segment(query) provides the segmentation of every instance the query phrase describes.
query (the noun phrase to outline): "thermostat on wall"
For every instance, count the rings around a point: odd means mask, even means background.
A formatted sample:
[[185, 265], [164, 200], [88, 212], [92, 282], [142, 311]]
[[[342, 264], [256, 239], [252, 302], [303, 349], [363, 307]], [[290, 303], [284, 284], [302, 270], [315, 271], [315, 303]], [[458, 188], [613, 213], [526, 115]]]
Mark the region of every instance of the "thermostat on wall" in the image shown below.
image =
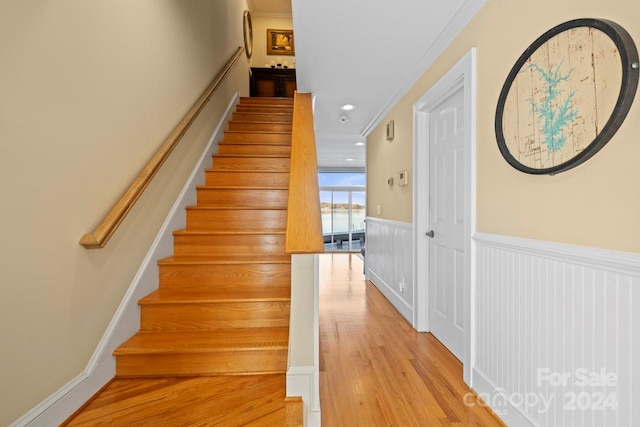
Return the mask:
[[408, 184], [408, 175], [407, 170], [403, 170], [398, 173], [398, 186], [407, 186]]

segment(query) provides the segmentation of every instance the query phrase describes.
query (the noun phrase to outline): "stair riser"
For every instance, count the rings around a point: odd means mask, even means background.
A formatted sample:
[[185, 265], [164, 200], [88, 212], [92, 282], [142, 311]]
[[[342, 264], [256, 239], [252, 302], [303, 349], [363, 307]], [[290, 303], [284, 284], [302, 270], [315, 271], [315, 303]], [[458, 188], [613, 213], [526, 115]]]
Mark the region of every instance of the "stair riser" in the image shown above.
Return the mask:
[[233, 170], [237, 171], [242, 170], [288, 172], [290, 167], [290, 158], [272, 158], [266, 157], [262, 158], [258, 157], [222, 157], [213, 155], [213, 170]]
[[266, 189], [228, 189], [206, 188], [197, 188], [197, 201], [199, 206], [236, 207], [263, 207], [286, 208], [288, 199], [288, 190]]
[[249, 113], [270, 114], [274, 113], [279, 114], [293, 114], [293, 108], [288, 106], [277, 106], [273, 107], [271, 106], [249, 105], [238, 105], [235, 112], [242, 113]]
[[291, 133], [257, 133], [237, 131], [224, 131], [224, 142], [240, 142], [245, 141], [265, 143], [284, 143], [291, 144]]
[[263, 235], [244, 235], [237, 234], [233, 235], [174, 235], [174, 255], [234, 254], [267, 255], [277, 255], [284, 254], [285, 237], [283, 234]]
[[288, 123], [292, 123], [292, 114], [264, 113], [233, 113], [232, 120], [236, 122], [267, 122], [272, 121], [281, 123], [285, 122]]
[[146, 331], [171, 330], [213, 330], [227, 328], [280, 327], [289, 327], [290, 303], [282, 301], [280, 302], [263, 301], [259, 302], [200, 303], [181, 303], [141, 305], [141, 330]]
[[287, 371], [287, 349], [282, 350], [230, 351], [222, 351], [207, 353], [153, 354], [129, 355], [118, 355], [116, 363], [116, 377], [120, 378], [161, 377], [170, 377], [185, 376], [239, 374], [280, 373]]
[[249, 144], [225, 144], [219, 144], [219, 154], [230, 155], [268, 155], [291, 156], [291, 147], [286, 145], [271, 145]]
[[271, 97], [242, 97], [241, 96], [239, 106], [249, 105], [257, 105], [280, 106], [293, 106], [294, 101], [293, 98], [283, 98], [279, 97], [275, 98]]
[[270, 187], [288, 187], [289, 183], [289, 173], [281, 172], [242, 172], [220, 171], [207, 170], [205, 176], [205, 185], [210, 186], [230, 186], [249, 187], [253, 186]]
[[197, 231], [250, 231], [254, 230], [263, 231], [284, 231], [286, 226], [286, 210], [229, 210], [207, 209], [193, 209], [187, 208], [187, 218], [186, 222], [188, 230]]
[[292, 123], [262, 123], [240, 122], [230, 121], [229, 124], [228, 130], [235, 131], [263, 132], [291, 132], [292, 127]]
[[221, 295], [226, 295], [235, 288], [240, 287], [255, 289], [258, 294], [266, 288], [278, 288], [290, 286], [291, 274], [291, 264], [245, 264], [223, 265], [191, 265], [170, 264], [159, 266], [159, 283], [160, 289], [182, 289], [189, 288], [212, 291], [219, 291]]

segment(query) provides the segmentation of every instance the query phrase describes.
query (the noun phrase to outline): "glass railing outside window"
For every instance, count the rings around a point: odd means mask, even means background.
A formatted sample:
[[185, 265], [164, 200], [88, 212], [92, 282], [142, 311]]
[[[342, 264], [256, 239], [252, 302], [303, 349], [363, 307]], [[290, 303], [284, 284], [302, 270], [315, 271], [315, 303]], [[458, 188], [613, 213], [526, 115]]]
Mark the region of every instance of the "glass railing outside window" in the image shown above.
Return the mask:
[[365, 192], [362, 188], [328, 187], [321, 187], [320, 196], [323, 231], [325, 247], [325, 251], [359, 251], [364, 244], [365, 236], [366, 199]]
[[319, 171], [320, 196], [323, 232], [324, 237], [325, 251], [329, 252], [342, 251], [359, 252], [365, 242], [366, 194], [365, 189], [366, 179], [364, 170], [351, 170], [347, 171]]

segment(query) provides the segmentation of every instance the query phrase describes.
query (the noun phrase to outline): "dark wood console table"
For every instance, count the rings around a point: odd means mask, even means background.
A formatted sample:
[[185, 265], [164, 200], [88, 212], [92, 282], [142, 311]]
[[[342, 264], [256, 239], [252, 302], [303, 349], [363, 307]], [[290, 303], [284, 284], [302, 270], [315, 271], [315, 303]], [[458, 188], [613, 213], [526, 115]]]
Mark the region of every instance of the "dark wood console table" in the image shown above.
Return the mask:
[[284, 97], [293, 98], [296, 87], [296, 76], [295, 69], [273, 68], [257, 68], [251, 67], [250, 92], [250, 97]]

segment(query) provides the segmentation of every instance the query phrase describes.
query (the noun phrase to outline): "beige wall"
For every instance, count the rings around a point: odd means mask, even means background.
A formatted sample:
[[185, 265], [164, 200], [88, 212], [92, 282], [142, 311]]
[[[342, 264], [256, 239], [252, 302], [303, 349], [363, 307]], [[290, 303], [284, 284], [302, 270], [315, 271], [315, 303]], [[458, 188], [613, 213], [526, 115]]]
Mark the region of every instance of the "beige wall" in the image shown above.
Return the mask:
[[[631, 0], [582, 0], [523, 2], [503, 0], [489, 0], [480, 12], [368, 138], [368, 215], [400, 221], [411, 221], [412, 197], [410, 186], [405, 191], [389, 190], [385, 178], [401, 168], [408, 168], [412, 178], [412, 104], [472, 47], [477, 47], [477, 231], [640, 253], [640, 168], [637, 163], [640, 158], [640, 104], [637, 98], [625, 122], [607, 146], [583, 165], [555, 176], [532, 176], [516, 171], [504, 161], [497, 147], [493, 126], [497, 100], [504, 80], [514, 63], [531, 42], [553, 26], [572, 19], [587, 17], [603, 18], [615, 21], [627, 29], [636, 42], [640, 41], [640, 25], [636, 18], [640, 13], [640, 4]], [[389, 119], [395, 119], [396, 141], [389, 143], [384, 140], [384, 126]], [[382, 214], [378, 216], [375, 209], [378, 204], [382, 204]]]
[[[293, 29], [292, 18], [284, 18], [261, 16], [252, 16], [253, 30], [254, 39], [253, 46], [253, 52], [251, 62], [251, 67], [263, 67], [279, 57], [288, 62], [290, 68], [295, 68], [295, 56], [277, 55], [267, 55], [266, 43], [267, 37], [267, 29]], [[294, 40], [295, 42], [295, 33]]]
[[236, 90], [248, 94], [248, 61], [244, 57], [127, 218], [104, 250], [86, 250], [78, 244], [79, 237], [92, 230], [237, 47], [242, 45], [242, 12], [246, 7], [246, 1], [170, 0], [41, 2], [15, 0], [2, 2], [0, 13], [0, 193], [2, 197], [0, 243], [0, 413], [0, 426], [9, 424], [83, 371], [176, 197]]
[[[412, 222], [412, 202], [413, 180], [412, 153], [413, 135], [411, 105], [407, 111], [403, 111], [399, 104], [367, 138], [367, 215], [375, 217], [407, 222]], [[402, 170], [408, 170], [409, 185], [403, 187], [397, 186], [398, 174]], [[386, 140], [386, 125], [390, 120], [394, 120], [394, 138], [391, 142]], [[394, 185], [388, 187], [387, 180], [393, 176]]]

